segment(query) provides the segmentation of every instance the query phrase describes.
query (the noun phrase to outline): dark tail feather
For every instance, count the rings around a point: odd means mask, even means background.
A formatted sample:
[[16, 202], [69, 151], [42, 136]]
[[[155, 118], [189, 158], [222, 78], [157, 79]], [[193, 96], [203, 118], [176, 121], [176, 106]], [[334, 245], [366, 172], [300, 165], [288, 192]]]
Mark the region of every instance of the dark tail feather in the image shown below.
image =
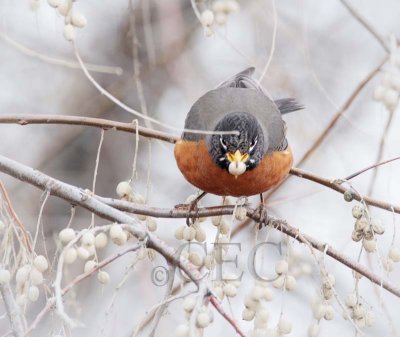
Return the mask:
[[300, 105], [294, 98], [285, 98], [283, 99], [279, 99], [274, 101], [281, 113], [282, 114], [284, 114], [299, 110], [304, 109], [304, 106]]

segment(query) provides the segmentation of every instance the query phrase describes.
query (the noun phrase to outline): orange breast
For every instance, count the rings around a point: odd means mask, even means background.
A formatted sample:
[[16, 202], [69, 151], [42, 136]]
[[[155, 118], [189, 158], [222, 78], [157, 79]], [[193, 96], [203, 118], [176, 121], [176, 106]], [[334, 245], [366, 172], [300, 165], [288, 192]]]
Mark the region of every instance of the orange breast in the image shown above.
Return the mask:
[[255, 169], [247, 171], [236, 178], [228, 172], [215, 164], [210, 157], [205, 141], [196, 142], [180, 140], [176, 143], [174, 152], [177, 164], [181, 172], [189, 182], [200, 189], [205, 192], [223, 196], [249, 196], [262, 193], [276, 185], [285, 178], [288, 174], [293, 162], [292, 152], [289, 147], [286, 151], [273, 152], [271, 155], [266, 155], [262, 161]]

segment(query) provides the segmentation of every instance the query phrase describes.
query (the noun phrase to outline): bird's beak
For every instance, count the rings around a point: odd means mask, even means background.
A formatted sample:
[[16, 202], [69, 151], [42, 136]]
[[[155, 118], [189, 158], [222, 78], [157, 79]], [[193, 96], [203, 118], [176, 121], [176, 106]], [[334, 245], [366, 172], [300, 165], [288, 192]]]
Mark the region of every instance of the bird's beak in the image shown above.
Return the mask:
[[235, 176], [235, 178], [242, 174], [246, 171], [246, 166], [245, 162], [248, 160], [249, 156], [250, 155], [246, 153], [242, 154], [238, 149], [234, 154], [230, 153], [227, 154], [227, 158], [230, 163], [229, 166], [229, 173]]

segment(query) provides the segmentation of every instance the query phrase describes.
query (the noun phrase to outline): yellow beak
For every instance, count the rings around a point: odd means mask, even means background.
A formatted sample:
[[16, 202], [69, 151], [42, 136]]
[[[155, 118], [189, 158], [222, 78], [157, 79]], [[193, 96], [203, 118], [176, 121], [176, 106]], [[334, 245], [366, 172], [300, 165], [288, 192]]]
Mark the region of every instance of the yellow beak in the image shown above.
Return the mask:
[[246, 170], [246, 166], [245, 162], [248, 160], [249, 156], [247, 153], [242, 155], [238, 149], [234, 154], [230, 153], [227, 154], [227, 158], [230, 163], [228, 169], [229, 173], [233, 175], [236, 178], [240, 175], [244, 173]]
[[238, 149], [234, 154], [230, 153], [227, 154], [227, 158], [229, 162], [235, 162], [239, 163], [241, 162], [243, 163], [247, 161], [249, 157], [250, 156], [246, 153], [242, 155], [240, 151]]

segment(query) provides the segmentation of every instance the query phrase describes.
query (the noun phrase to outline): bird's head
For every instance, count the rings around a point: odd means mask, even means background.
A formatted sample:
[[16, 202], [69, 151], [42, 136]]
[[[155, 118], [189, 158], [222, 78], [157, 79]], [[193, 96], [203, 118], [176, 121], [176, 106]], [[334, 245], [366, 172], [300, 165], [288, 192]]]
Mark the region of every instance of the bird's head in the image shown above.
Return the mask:
[[267, 142], [264, 136], [261, 126], [255, 117], [250, 114], [243, 112], [234, 112], [225, 115], [217, 124], [214, 131], [238, 131], [238, 134], [228, 134], [220, 135], [216, 134], [211, 136], [208, 141], [208, 150], [214, 162], [220, 167], [227, 170], [231, 174], [237, 177], [247, 171], [256, 168], [261, 161], [266, 151], [265, 150], [268, 146]]

